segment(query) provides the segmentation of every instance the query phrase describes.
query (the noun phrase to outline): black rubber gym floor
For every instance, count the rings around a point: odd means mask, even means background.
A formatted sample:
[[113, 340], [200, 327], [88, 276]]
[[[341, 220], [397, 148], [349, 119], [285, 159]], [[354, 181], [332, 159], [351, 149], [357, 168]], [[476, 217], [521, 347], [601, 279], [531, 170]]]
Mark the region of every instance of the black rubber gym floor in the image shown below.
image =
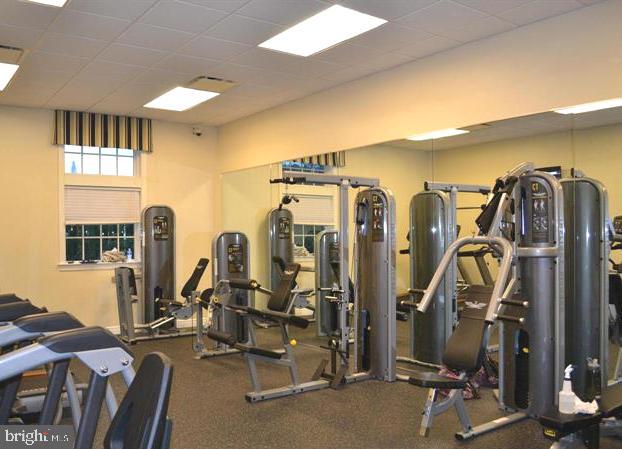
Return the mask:
[[[402, 382], [389, 383], [370, 381], [349, 385], [338, 391], [328, 389], [254, 404], [247, 403], [244, 396], [251, 388], [246, 363], [239, 354], [204, 360], [195, 360], [190, 337], [163, 340], [141, 342], [133, 347], [138, 362], [144, 354], [157, 350], [165, 353], [173, 360], [175, 372], [169, 412], [174, 422], [172, 449], [243, 448], [323, 448], [386, 448], [390, 449], [413, 448], [481, 448], [532, 449], [549, 448], [552, 442], [544, 438], [538, 422], [526, 421], [464, 443], [454, 439], [454, 432], [459, 429], [458, 419], [452, 410], [436, 418], [430, 438], [418, 436], [421, 412], [427, 391]], [[302, 380], [308, 380], [322, 358], [328, 355], [309, 344], [321, 341], [313, 337], [314, 327], [296, 335], [301, 343], [295, 348]], [[482, 399], [467, 401], [467, 408], [475, 425], [500, 417], [490, 390], [481, 389]], [[264, 388], [278, 387], [290, 383], [287, 368], [261, 364], [259, 372]], [[260, 344], [279, 342], [276, 329], [258, 330]], [[622, 440], [601, 438], [601, 449], [622, 448]], [[405, 323], [399, 323], [399, 347], [404, 353], [407, 347]], [[104, 421], [98, 440], [103, 437]]]

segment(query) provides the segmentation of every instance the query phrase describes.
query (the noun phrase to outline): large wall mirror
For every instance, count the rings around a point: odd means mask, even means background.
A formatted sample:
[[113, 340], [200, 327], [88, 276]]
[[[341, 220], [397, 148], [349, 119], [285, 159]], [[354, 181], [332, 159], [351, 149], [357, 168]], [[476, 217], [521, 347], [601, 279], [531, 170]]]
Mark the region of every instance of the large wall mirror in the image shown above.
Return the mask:
[[[600, 181], [607, 189], [609, 197], [609, 214], [611, 218], [622, 214], [622, 184], [619, 179], [622, 162], [622, 107], [577, 114], [549, 112], [464, 127], [447, 137], [419, 136], [347, 150], [342, 164], [313, 165], [280, 163], [223, 174], [223, 228], [244, 232], [249, 238], [251, 249], [251, 274], [265, 285], [270, 285], [270, 251], [269, 216], [271, 209], [288, 208], [293, 214], [291, 229], [294, 259], [304, 267], [297, 280], [300, 288], [313, 290], [316, 286], [316, 252], [317, 236], [324, 231], [337, 229], [339, 217], [338, 188], [328, 187], [271, 184], [268, 180], [281, 177], [284, 169], [331, 174], [378, 178], [381, 185], [390, 188], [395, 198], [397, 227], [396, 284], [398, 295], [405, 295], [411, 284], [410, 258], [406, 252], [409, 246], [410, 215], [409, 206], [413, 196], [422, 191], [426, 182], [493, 186], [496, 179], [518, 164], [527, 161], [560, 177], [571, 176], [572, 171]], [[457, 194], [457, 222], [461, 236], [477, 233], [475, 219], [488, 199], [486, 195], [478, 192], [462, 192]], [[478, 284], [489, 283], [495, 276], [497, 262], [488, 255], [479, 258], [466, 256], [461, 263], [461, 279]], [[301, 307], [300, 314], [312, 316], [317, 308], [316, 298], [311, 296], [308, 308]], [[406, 338], [406, 327], [398, 327], [398, 338]], [[354, 192], [351, 192], [349, 211], [352, 215]], [[619, 262], [622, 257], [614, 251], [611, 258]], [[307, 338], [315, 338], [308, 333]]]

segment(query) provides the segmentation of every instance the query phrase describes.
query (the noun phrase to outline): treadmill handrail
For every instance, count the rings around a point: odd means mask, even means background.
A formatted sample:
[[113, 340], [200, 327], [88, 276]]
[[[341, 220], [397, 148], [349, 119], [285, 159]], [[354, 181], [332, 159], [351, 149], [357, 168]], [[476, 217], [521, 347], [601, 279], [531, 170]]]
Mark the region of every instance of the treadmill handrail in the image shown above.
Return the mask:
[[491, 237], [487, 236], [474, 236], [472, 237], [464, 237], [457, 240], [450, 245], [443, 256], [428, 286], [425, 290], [422, 298], [417, 308], [417, 312], [425, 313], [432, 302], [433, 297], [437, 290], [445, 274], [461, 247], [472, 244], [482, 244], [495, 249], [501, 252], [501, 260], [497, 277], [492, 290], [491, 299], [488, 305], [485, 320], [489, 323], [493, 323], [495, 318], [495, 314], [498, 301], [502, 298], [509, 277], [514, 255], [514, 251], [512, 246], [508, 240], [502, 237], [495, 236]]

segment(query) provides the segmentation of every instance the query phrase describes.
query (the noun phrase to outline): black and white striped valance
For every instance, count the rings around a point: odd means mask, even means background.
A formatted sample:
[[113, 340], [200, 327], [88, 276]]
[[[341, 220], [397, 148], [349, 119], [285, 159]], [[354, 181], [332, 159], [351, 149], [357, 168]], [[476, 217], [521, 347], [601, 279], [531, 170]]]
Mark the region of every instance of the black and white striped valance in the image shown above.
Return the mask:
[[346, 158], [345, 151], [337, 151], [339, 152], [334, 152], [317, 155], [295, 159], [292, 161], [306, 163], [317, 164], [336, 167], [344, 167], [346, 163]]
[[106, 148], [118, 148], [149, 152], [153, 151], [152, 132], [152, 121], [148, 119], [95, 113], [55, 110], [54, 144], [61, 145], [70, 145]]

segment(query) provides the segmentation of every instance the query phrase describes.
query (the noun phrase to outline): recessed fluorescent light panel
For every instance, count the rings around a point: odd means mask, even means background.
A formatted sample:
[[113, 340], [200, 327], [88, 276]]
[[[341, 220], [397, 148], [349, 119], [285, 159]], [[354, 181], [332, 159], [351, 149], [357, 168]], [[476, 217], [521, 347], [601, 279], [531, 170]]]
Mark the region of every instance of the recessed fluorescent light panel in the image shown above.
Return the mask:
[[459, 135], [469, 133], [469, 130], [451, 128], [447, 129], [439, 130], [407, 137], [408, 140], [417, 141], [422, 141], [426, 140], [437, 139]]
[[20, 65], [14, 64], [4, 63], [0, 63], [0, 91], [3, 91], [6, 87], [18, 69]]
[[219, 95], [219, 93], [182, 87], [176, 87], [148, 103], [143, 106], [147, 108], [162, 109], [176, 111], [184, 111]]
[[587, 103], [569, 107], [565, 108], [555, 109], [552, 111], [561, 114], [577, 114], [611, 108], [618, 107], [622, 106], [622, 98], [617, 98], [600, 101]]
[[387, 22], [386, 20], [366, 14], [339, 5], [335, 5], [297, 24], [260, 44], [259, 47], [306, 57], [314, 54], [373, 29]]
[[68, 0], [25, 0], [29, 2], [50, 6], [61, 7], [63, 7]]

